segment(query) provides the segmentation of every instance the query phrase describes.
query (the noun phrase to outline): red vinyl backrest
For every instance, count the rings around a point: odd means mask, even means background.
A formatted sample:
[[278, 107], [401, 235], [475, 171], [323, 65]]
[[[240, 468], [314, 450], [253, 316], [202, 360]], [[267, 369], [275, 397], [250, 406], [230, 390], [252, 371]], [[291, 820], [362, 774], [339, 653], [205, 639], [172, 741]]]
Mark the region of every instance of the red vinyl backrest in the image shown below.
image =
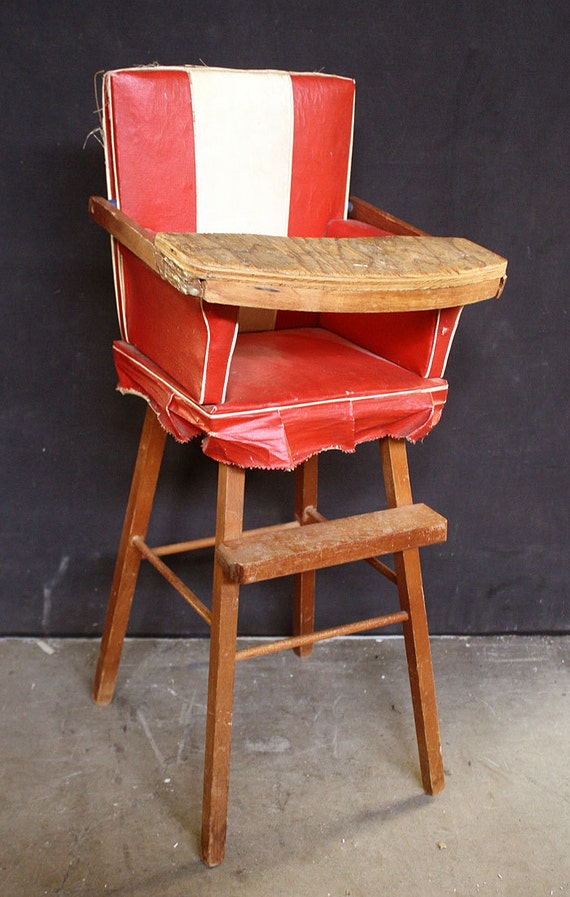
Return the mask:
[[[242, 158], [250, 157], [261, 134], [273, 127], [290, 136], [290, 150], [265, 161], [268, 181], [284, 180], [279, 167], [285, 168], [289, 189], [285, 236], [322, 236], [330, 219], [346, 217], [353, 127], [355, 85], [351, 79], [315, 74], [210, 69], [206, 67], [169, 68], [152, 67], [108, 72], [104, 82], [106, 119], [105, 124], [110, 197], [142, 225], [156, 231], [201, 231], [196, 206], [208, 204], [197, 170], [198, 142], [208, 136], [208, 123], [199, 128], [208, 111], [199, 107], [213, 101], [202, 85], [210, 81], [214, 98], [228, 85], [235, 81], [239, 96], [244, 95], [243, 107], [236, 116], [236, 134], [224, 132], [227, 139], [236, 139], [236, 144], [216, 147], [219, 172], [228, 167], [231, 176], [238, 149]], [[245, 197], [263, 220], [263, 205], [273, 200], [271, 196], [250, 194]], [[259, 113], [247, 107], [248, 91], [253, 93], [253, 102], [266, 103]], [[240, 186], [230, 181], [225, 202], [232, 205], [232, 191]], [[274, 117], [268, 120], [267, 110], [276, 108]], [[272, 102], [271, 90], [278, 94], [278, 102]], [[215, 230], [228, 232], [214, 221]], [[252, 146], [242, 145], [251, 138]]]

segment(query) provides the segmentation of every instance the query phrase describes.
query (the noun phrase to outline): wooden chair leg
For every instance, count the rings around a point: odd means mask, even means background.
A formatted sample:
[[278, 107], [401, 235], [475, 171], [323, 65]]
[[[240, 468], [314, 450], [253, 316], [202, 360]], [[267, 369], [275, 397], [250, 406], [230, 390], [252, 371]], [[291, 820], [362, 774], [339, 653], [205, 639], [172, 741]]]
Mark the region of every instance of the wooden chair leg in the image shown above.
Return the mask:
[[[293, 631], [295, 636], [307, 634], [314, 631], [315, 570], [294, 575], [294, 620]], [[295, 517], [303, 525], [312, 522], [307, 520], [306, 515], [307, 508], [317, 508], [318, 480], [318, 455], [314, 455], [297, 469], [295, 475]], [[313, 644], [295, 648], [295, 653], [300, 657], [308, 656], [312, 652]]]
[[[425, 791], [430, 794], [436, 794], [444, 788], [444, 775], [430, 644], [422, 581], [419, 553], [418, 549], [409, 549], [394, 556], [401, 607], [410, 617], [403, 627], [418, 746], [422, 783]], [[395, 507], [412, 504], [412, 497], [405, 444], [404, 440], [385, 439], [381, 441], [381, 456], [388, 506]]]
[[[215, 560], [214, 570], [206, 735], [202, 824], [202, 859], [207, 866], [216, 866], [222, 862], [225, 852], [232, 724], [235, 660], [238, 617], [239, 585], [226, 579], [220, 565]], [[216, 543], [238, 537], [242, 531], [245, 471], [238, 468], [220, 464], [219, 468]]]
[[139, 551], [132, 544], [133, 537], [137, 535], [145, 539], [164, 450], [166, 434], [153, 411], [148, 407], [143, 426], [115, 570], [109, 601], [93, 691], [94, 700], [98, 704], [108, 704], [112, 699], [116, 677], [129, 618], [132, 601], [141, 559]]

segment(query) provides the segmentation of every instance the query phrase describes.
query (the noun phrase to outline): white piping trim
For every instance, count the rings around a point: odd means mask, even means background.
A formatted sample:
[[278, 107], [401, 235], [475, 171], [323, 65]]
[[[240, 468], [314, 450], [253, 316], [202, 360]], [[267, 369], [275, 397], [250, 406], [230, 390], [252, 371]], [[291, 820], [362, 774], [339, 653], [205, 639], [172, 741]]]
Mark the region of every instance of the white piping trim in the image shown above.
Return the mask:
[[232, 343], [228, 357], [221, 401], [223, 404], [226, 400], [227, 391], [231, 366], [239, 332], [239, 326], [237, 321], [236, 321]]
[[124, 268], [123, 257], [116, 241], [112, 237], [113, 247], [113, 257], [116, 268], [117, 284], [116, 288], [117, 302], [117, 310], [119, 318], [120, 332], [125, 334], [124, 339], [128, 342], [128, 332], [126, 306], [125, 292], [126, 292], [124, 276]]
[[239, 417], [244, 417], [252, 415], [261, 415], [271, 412], [278, 412], [282, 410], [293, 408], [304, 408], [340, 404], [350, 404], [363, 401], [386, 399], [416, 394], [429, 394], [433, 392], [447, 391], [447, 384], [435, 387], [416, 390], [406, 390], [389, 393], [369, 394], [362, 396], [348, 396], [340, 398], [270, 406], [266, 406], [262, 408], [226, 413], [217, 413], [203, 412], [212, 420]]
[[281, 410], [292, 408], [304, 408], [340, 404], [347, 404], [370, 400], [386, 399], [415, 394], [428, 394], [434, 392], [447, 391], [447, 384], [435, 387], [416, 390], [406, 390], [389, 393], [369, 394], [362, 396], [347, 396], [343, 398], [338, 398], [297, 403], [269, 406], [257, 409], [246, 410], [238, 412], [231, 412], [227, 414], [221, 413], [214, 413], [204, 412], [213, 420], [242, 416], [257, 415], [262, 415], [269, 412], [278, 412]]
[[[113, 100], [110, 77], [107, 75], [104, 80], [104, 95], [108, 109], [108, 117], [110, 134], [105, 142], [107, 161], [107, 179], [108, 197], [117, 203], [117, 207], [120, 208], [120, 194], [116, 155], [115, 140], [113, 106]], [[114, 197], [110, 178], [110, 168], [113, 169], [115, 192]]]
[[208, 319], [204, 309], [203, 299], [200, 299], [200, 308], [206, 331], [206, 345], [202, 370], [202, 377], [201, 381], [199, 402], [203, 404], [206, 384], [206, 379], [211, 343], [211, 332]]
[[[112, 145], [111, 141], [114, 140], [113, 131], [112, 103], [109, 88], [108, 90], [109, 79], [105, 76], [102, 83], [102, 88], [101, 105], [103, 112], [101, 117], [103, 142], [105, 153], [106, 167], [106, 177], [107, 195], [110, 199], [112, 195], [111, 175], [110, 171], [113, 161], [110, 150]], [[110, 133], [107, 133], [107, 120], [109, 123], [109, 129]], [[116, 183], [116, 171], [113, 166], [115, 177], [115, 185]], [[106, 115], [106, 108], [110, 111]]]
[[117, 73], [148, 70], [171, 71], [178, 71], [201, 70], [206, 69], [214, 71], [221, 71], [250, 72], [274, 74], [305, 75], [316, 76], [326, 78], [332, 78], [351, 81], [355, 80], [350, 77], [316, 71], [292, 71], [277, 69], [249, 69], [229, 68], [217, 66], [197, 65], [137, 65], [139, 66], [126, 67], [113, 70], [109, 70], [106, 74], [111, 75]]
[[432, 368], [439, 336], [440, 317], [441, 313], [440, 309], [437, 310], [437, 315], [432, 343], [431, 353], [426, 370], [426, 376], [428, 376]]
[[291, 197], [293, 173], [293, 161], [295, 141], [295, 102], [292, 77], [288, 72], [289, 103], [288, 107], [289, 117], [289, 125], [288, 129], [289, 143], [288, 176], [286, 184], [286, 190], [287, 196], [284, 209], [283, 224], [283, 236], [287, 236], [289, 231], [289, 221], [291, 213]]
[[453, 329], [453, 331], [449, 339], [447, 350], [442, 367], [441, 375], [439, 376], [443, 377], [444, 375], [450, 353], [451, 351], [452, 345], [463, 309], [463, 307], [461, 307], [458, 312]]

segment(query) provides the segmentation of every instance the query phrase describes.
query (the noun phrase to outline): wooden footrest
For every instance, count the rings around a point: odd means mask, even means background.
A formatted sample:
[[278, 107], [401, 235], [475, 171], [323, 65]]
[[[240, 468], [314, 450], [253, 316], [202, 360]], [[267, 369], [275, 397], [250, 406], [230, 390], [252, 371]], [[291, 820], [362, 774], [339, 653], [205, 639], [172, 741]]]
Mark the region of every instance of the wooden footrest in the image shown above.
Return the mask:
[[345, 518], [325, 521], [296, 528], [268, 532], [255, 536], [247, 536], [220, 544], [217, 549], [216, 556], [227, 577], [233, 581], [244, 584], [267, 580], [314, 569], [322, 568], [443, 542], [447, 535], [447, 520], [422, 503]]

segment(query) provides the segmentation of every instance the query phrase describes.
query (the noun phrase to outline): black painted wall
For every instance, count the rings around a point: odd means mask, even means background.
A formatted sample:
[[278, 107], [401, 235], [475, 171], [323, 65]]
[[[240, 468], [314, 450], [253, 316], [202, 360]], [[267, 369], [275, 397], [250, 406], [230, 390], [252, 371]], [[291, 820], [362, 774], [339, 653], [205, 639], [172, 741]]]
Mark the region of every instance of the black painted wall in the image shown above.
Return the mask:
[[[1, 518], [0, 632], [4, 634], [95, 634], [100, 631], [144, 405], [116, 394], [110, 346], [116, 332], [107, 238], [86, 217], [88, 195], [105, 192], [102, 151], [89, 132], [98, 126], [92, 76], [99, 70], [151, 62], [322, 70], [356, 77], [358, 89], [353, 192], [436, 234], [466, 236], [509, 258], [509, 279], [503, 299], [466, 310], [449, 365], [450, 397], [441, 425], [410, 455], [416, 495], [449, 517], [449, 542], [423, 554], [432, 631], [442, 633], [568, 631], [568, 423], [567, 376], [569, 253], [568, 187], [569, 23], [567, 0], [538, 3], [515, 0], [392, 0], [373, 2], [251, 0], [201, 3], [146, 0], [49, 3], [5, 0], [1, 8], [1, 295], [2, 391], [0, 408]], [[176, 538], [212, 527], [215, 469], [195, 445], [169, 447], [154, 527], [157, 538]], [[377, 447], [369, 444], [350, 457], [330, 452], [322, 461], [324, 513], [373, 508], [380, 481]], [[376, 612], [378, 594], [386, 591], [368, 567], [323, 573], [319, 616], [325, 626], [342, 619], [347, 600], [363, 615]], [[148, 571], [134, 613], [132, 632], [165, 634], [202, 633], [201, 623]], [[288, 631], [290, 582], [244, 589], [242, 633]], [[249, 479], [258, 492], [247, 510], [252, 522], [287, 517], [292, 494], [290, 476], [255, 472]], [[207, 594], [210, 567], [206, 554], [197, 561], [197, 590]]]

